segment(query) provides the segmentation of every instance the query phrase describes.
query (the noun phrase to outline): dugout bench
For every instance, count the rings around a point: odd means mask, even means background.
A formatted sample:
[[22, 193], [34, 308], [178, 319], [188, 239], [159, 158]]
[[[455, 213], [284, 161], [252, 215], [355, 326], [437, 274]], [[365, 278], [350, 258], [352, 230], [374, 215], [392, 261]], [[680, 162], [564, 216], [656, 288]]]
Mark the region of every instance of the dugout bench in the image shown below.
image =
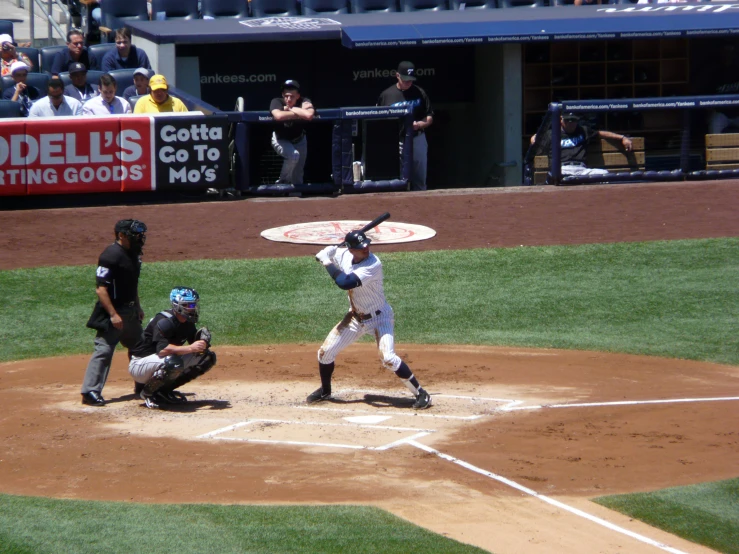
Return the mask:
[[[594, 140], [589, 144], [586, 165], [591, 168], [600, 168], [605, 169], [612, 173], [621, 173], [645, 170], [645, 160], [644, 137], [630, 137], [632, 142], [632, 148], [631, 152], [626, 152], [620, 142], [607, 139]], [[534, 185], [545, 185], [551, 162], [549, 155], [540, 155], [534, 157]], [[739, 169], [739, 148], [737, 148], [737, 165]], [[737, 146], [739, 146], [739, 135], [735, 135], [738, 137]]]
[[739, 134], [728, 133], [726, 134], [709, 134], [705, 135], [705, 149], [706, 171], [739, 170]]

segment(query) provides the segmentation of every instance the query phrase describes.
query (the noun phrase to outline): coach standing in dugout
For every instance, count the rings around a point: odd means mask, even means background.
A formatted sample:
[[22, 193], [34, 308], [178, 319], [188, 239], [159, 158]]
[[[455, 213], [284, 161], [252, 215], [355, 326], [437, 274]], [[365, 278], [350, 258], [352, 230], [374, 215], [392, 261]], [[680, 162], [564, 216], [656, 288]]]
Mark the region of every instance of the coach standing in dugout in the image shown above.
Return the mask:
[[139, 302], [138, 287], [141, 264], [142, 249], [145, 243], [147, 227], [143, 222], [133, 219], [125, 219], [117, 222], [114, 228], [115, 242], [106, 248], [100, 256], [96, 273], [96, 291], [98, 300], [87, 324], [89, 328], [97, 330], [94, 352], [88, 364], [81, 391], [83, 404], [103, 406], [105, 401], [102, 395], [102, 390], [107, 379], [116, 345], [120, 342], [129, 349], [135, 346], [143, 333], [142, 324], [144, 314]]
[[303, 184], [304, 178], [304, 168], [307, 157], [307, 142], [303, 122], [312, 120], [315, 114], [314, 108], [310, 99], [301, 95], [299, 81], [291, 80], [286, 80], [281, 87], [281, 97], [274, 98], [270, 105], [270, 110], [275, 122], [271, 143], [275, 152], [283, 158], [283, 164], [277, 184]]
[[[433, 112], [429, 98], [425, 91], [416, 85], [415, 65], [408, 61], [404, 61], [399, 64], [396, 74], [397, 82], [382, 92], [378, 101], [378, 106], [405, 107], [411, 107], [413, 114], [413, 157], [411, 177], [411, 190], [426, 190], [427, 162], [428, 148], [425, 131], [433, 122]], [[402, 165], [403, 147], [406, 130], [404, 125], [401, 125], [399, 148]]]

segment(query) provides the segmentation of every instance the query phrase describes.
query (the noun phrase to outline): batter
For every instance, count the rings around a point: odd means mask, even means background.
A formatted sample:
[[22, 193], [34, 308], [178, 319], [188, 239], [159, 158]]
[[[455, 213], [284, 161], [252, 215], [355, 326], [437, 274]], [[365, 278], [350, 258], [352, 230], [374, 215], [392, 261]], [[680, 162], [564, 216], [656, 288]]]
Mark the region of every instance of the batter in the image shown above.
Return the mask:
[[315, 258], [323, 264], [338, 287], [348, 291], [350, 310], [328, 335], [318, 352], [319, 369], [322, 386], [307, 397], [306, 402], [310, 404], [326, 400], [331, 397], [331, 380], [337, 355], [366, 333], [374, 333], [384, 367], [394, 372], [415, 396], [414, 409], [426, 409], [432, 405], [432, 398], [420, 385], [409, 367], [394, 351], [394, 314], [384, 295], [382, 262], [368, 249], [371, 241], [362, 231], [352, 231], [345, 236], [346, 247], [328, 246], [318, 253]]

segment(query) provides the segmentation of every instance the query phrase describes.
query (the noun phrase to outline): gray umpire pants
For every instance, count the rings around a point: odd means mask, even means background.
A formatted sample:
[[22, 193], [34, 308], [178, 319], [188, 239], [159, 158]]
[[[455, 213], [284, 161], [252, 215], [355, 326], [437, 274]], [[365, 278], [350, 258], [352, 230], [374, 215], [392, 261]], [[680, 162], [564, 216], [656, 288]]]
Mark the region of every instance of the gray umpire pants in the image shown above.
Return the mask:
[[129, 349], [135, 346], [143, 334], [143, 330], [135, 307], [118, 308], [118, 312], [124, 323], [122, 330], [118, 330], [111, 324], [105, 332], [98, 331], [94, 341], [94, 350], [87, 367], [81, 391], [82, 395], [91, 391], [101, 393], [108, 377], [115, 349], [119, 342]]
[[303, 184], [304, 172], [304, 168], [307, 157], [307, 139], [305, 135], [298, 141], [294, 142], [287, 140], [278, 139], [275, 133], [272, 134], [272, 146], [276, 153], [284, 159], [279, 179], [277, 184]]
[[[427, 190], [426, 180], [427, 176], [427, 166], [428, 146], [425, 133], [420, 133], [413, 138], [413, 153], [410, 190], [415, 190], [420, 191]], [[401, 163], [401, 171], [402, 173], [403, 147], [403, 143], [399, 142], [399, 148]]]

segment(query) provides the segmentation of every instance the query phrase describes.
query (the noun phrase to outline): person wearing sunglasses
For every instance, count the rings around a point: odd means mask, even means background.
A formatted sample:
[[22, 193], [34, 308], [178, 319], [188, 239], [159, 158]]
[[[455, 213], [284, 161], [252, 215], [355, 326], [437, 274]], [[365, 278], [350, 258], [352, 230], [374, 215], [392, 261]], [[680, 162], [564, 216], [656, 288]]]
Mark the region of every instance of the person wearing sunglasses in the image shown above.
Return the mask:
[[124, 219], [117, 222], [114, 227], [115, 242], [107, 247], [100, 255], [96, 272], [96, 292], [98, 299], [86, 326], [97, 331], [94, 343], [94, 350], [86, 370], [81, 391], [83, 404], [99, 407], [106, 405], [102, 392], [109, 373], [115, 349], [119, 342], [129, 350], [137, 344], [143, 332], [141, 323], [144, 317], [139, 298], [138, 285], [142, 262], [143, 248], [146, 241], [147, 226], [141, 221], [134, 219]]
[[169, 404], [180, 404], [187, 401], [186, 397], [176, 389], [204, 374], [216, 364], [216, 354], [210, 350], [211, 336], [210, 331], [204, 327], [197, 329], [196, 325], [199, 320], [199, 295], [195, 289], [188, 287], [174, 287], [170, 293], [171, 309], [162, 311], [152, 318], [145, 328], [140, 340], [130, 352], [129, 372], [136, 382], [135, 391], [144, 401], [147, 408], [154, 409], [161, 408]]
[[2, 76], [10, 75], [10, 69], [13, 63], [20, 61], [26, 64], [30, 68], [34, 67], [28, 56], [23, 53], [17, 52], [15, 45], [11, 36], [7, 34], [0, 34], [0, 72]]
[[59, 76], [60, 73], [69, 72], [73, 64], [78, 63], [82, 63], [89, 70], [97, 70], [100, 68], [98, 59], [84, 46], [84, 37], [83, 32], [79, 29], [70, 29], [67, 34], [67, 49], [61, 51], [56, 54], [53, 60], [50, 73], [54, 76]]
[[31, 106], [28, 117], [30, 118], [43, 117], [72, 116], [80, 115], [82, 110], [82, 104], [74, 98], [64, 95], [64, 84], [62, 80], [58, 78], [53, 78], [49, 80], [47, 89], [48, 91], [48, 96], [37, 101]]

